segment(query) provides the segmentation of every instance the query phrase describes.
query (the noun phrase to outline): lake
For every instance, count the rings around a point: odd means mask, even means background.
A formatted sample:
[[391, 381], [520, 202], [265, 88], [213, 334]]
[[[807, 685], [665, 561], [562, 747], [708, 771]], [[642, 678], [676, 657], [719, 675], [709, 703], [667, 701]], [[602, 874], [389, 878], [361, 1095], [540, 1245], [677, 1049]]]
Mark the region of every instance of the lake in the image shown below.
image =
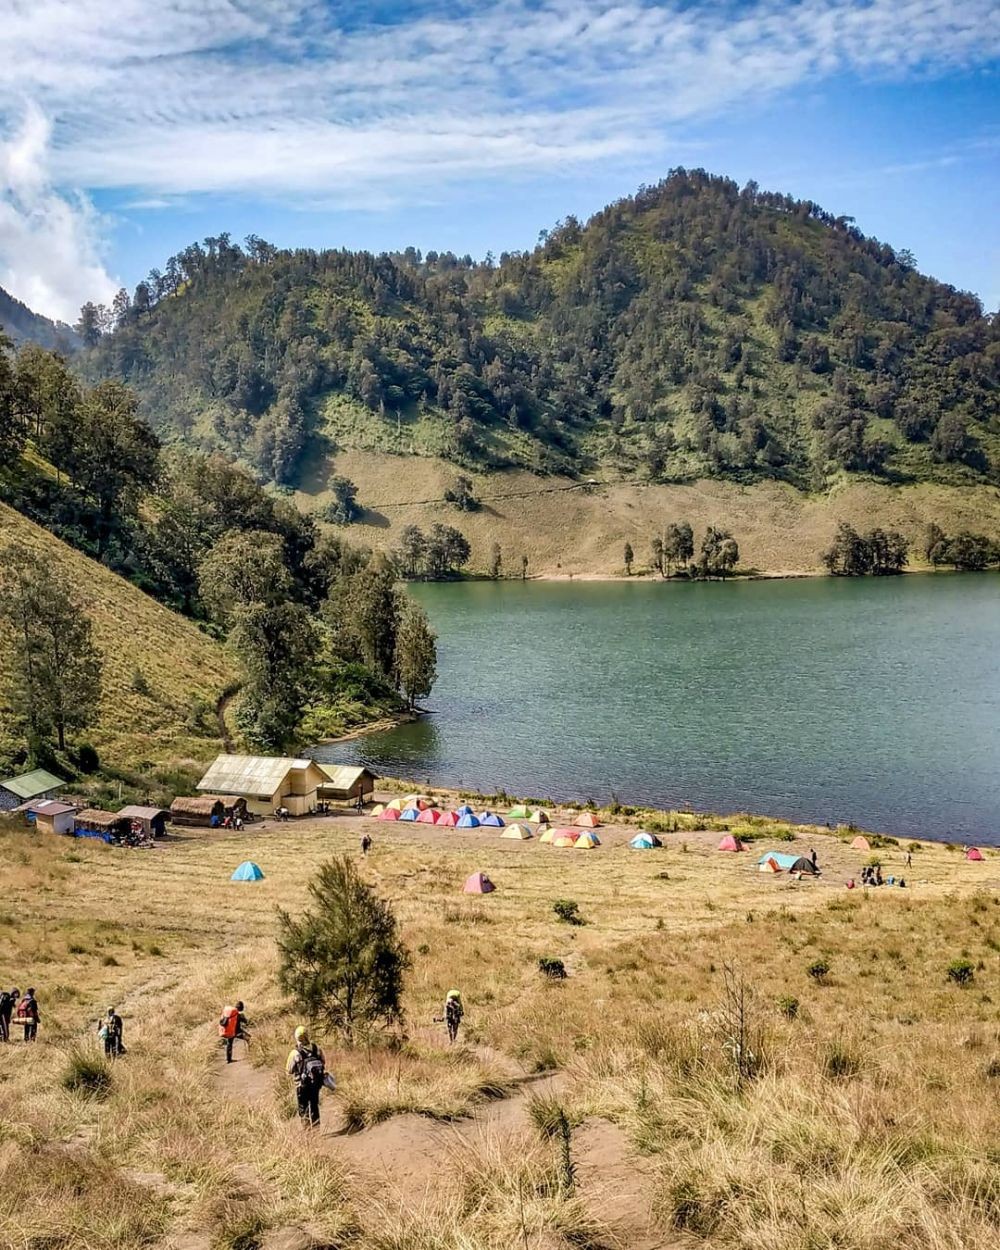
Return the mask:
[[700, 584], [607, 582], [434, 584], [411, 586], [439, 635], [439, 680], [427, 703], [433, 714], [414, 724], [314, 751], [320, 759], [365, 762], [378, 772], [432, 783], [564, 800], [586, 799], [725, 812], [743, 810], [809, 822], [848, 822], [895, 834], [1000, 845], [1000, 577], [985, 573], [856, 580], [818, 579]]

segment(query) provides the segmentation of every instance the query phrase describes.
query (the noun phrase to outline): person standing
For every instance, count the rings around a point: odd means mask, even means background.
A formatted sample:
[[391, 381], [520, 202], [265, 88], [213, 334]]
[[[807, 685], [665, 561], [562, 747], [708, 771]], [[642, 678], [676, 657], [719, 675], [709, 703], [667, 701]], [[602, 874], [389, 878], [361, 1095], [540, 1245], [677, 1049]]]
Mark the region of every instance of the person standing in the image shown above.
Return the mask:
[[372, 838], [366, 833], [361, 840], [361, 848], [363, 857], [367, 858], [372, 845]]
[[305, 1026], [295, 1028], [294, 1039], [295, 1044], [288, 1057], [285, 1072], [295, 1080], [298, 1116], [312, 1127], [318, 1127], [320, 1120], [319, 1101], [320, 1091], [325, 1084], [333, 1084], [327, 1078], [324, 1053], [311, 1039]]
[[19, 998], [20, 990], [15, 986], [10, 992], [0, 991], [0, 1041], [8, 1043], [11, 1018]]
[[453, 989], [449, 991], [446, 997], [444, 1013], [450, 1043], [454, 1044], [456, 1042], [464, 1011], [459, 991]]
[[246, 1030], [246, 1018], [244, 1012], [244, 1004], [242, 1000], [238, 1000], [234, 1007], [225, 1007], [219, 1022], [220, 1037], [224, 1040], [227, 1064], [233, 1062], [233, 1048], [235, 1040], [241, 1039], [249, 1045], [249, 1040]]
[[810, 856], [812, 867], [814, 872], [818, 871], [818, 857], [815, 848], [810, 848]]
[[99, 1036], [103, 1039], [105, 1055], [110, 1058], [116, 1058], [123, 1053], [123, 1020], [113, 1007], [109, 1007], [106, 1015], [99, 1027]]
[[37, 1031], [40, 1020], [40, 1011], [33, 987], [29, 987], [17, 1005], [15, 1017], [18, 1024], [24, 1027], [24, 1042], [34, 1042], [37, 1038]]

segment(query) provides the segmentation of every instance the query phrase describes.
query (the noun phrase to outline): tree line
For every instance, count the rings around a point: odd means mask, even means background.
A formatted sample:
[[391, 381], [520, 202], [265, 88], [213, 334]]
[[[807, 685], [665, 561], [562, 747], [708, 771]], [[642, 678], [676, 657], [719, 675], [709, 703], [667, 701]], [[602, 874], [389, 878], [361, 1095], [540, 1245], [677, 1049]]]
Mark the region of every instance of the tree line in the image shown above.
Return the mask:
[[[696, 551], [694, 529], [687, 520], [667, 524], [663, 531], [654, 534], [649, 545], [649, 569], [664, 578], [683, 578], [692, 580], [730, 577], [738, 565], [740, 556], [738, 543], [730, 531], [713, 525], [707, 527], [695, 559]], [[631, 577], [636, 558], [632, 542], [626, 541], [623, 550], [623, 562], [626, 575]]]

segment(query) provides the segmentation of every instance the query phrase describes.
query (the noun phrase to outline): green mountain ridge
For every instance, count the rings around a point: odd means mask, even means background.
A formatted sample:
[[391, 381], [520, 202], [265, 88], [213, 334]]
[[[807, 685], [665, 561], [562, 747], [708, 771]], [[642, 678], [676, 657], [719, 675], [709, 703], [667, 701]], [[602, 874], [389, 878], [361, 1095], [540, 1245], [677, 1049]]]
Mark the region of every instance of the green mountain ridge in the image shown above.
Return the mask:
[[80, 344], [76, 332], [68, 325], [50, 319], [32, 311], [29, 307], [0, 287], [0, 331], [6, 334], [17, 348], [27, 343], [34, 343], [46, 349], [68, 354], [76, 350]]
[[435, 456], [478, 470], [517, 468], [572, 476], [597, 470], [628, 480], [679, 482], [715, 477], [741, 482], [777, 480], [820, 491], [846, 475], [867, 475], [892, 483], [928, 481], [950, 485], [996, 481], [1000, 470], [1000, 328], [973, 297], [918, 273], [910, 256], [862, 235], [847, 218], [833, 218], [815, 205], [697, 171], [680, 171], [580, 222], [561, 221], [534, 250], [480, 263], [446, 253], [376, 255], [343, 251], [281, 251], [253, 236], [240, 248], [223, 235], [186, 249], [117, 304], [111, 332], [103, 315], [84, 317], [84, 375], [122, 378], [138, 390], [146, 416], [162, 438], [236, 455], [279, 485], [299, 485], [331, 449], [346, 448]]

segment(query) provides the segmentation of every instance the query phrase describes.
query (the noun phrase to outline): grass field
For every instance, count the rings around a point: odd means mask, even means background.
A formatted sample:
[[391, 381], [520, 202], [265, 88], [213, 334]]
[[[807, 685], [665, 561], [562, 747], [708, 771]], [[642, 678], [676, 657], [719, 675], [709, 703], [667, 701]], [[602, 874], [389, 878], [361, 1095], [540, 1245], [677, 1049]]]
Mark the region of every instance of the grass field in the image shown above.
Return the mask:
[[[64, 577], [92, 620], [95, 641], [104, 654], [104, 681], [98, 723], [81, 736], [95, 743], [104, 761], [153, 773], [153, 760], [165, 777], [186, 764], [201, 765], [220, 750], [214, 708], [219, 695], [236, 677], [235, 667], [221, 646], [197, 628], [195, 624], [169, 610], [97, 562], [86, 557], [12, 509], [0, 504], [0, 561], [6, 546], [16, 544], [36, 552]], [[4, 708], [0, 704], [0, 752], [2, 756]]]
[[[776, 1250], [995, 1247], [1000, 1235], [1000, 857], [969, 864], [959, 850], [921, 843], [907, 871], [903, 846], [880, 849], [886, 873], [905, 871], [909, 888], [847, 892], [864, 858], [835, 836], [807, 830], [793, 843], [769, 843], [764, 828], [749, 855], [718, 854], [714, 828], [663, 834], [663, 851], [631, 852], [627, 826], [603, 829], [604, 846], [589, 852], [501, 840], [494, 831], [446, 832], [342, 816], [218, 835], [189, 830], [146, 853], [0, 830], [4, 890], [0, 977], [38, 987], [44, 1017], [38, 1045], [0, 1047], [0, 1246], [70, 1250], [355, 1247], [359, 1250], [479, 1250], [702, 1246]], [[376, 843], [360, 871], [394, 904], [414, 961], [405, 992], [408, 1039], [401, 1048], [346, 1051], [331, 1037], [321, 1038], [341, 1088], [325, 1105], [320, 1135], [300, 1131], [281, 1066], [296, 1018], [274, 986], [274, 907], [303, 908], [314, 866], [335, 853], [355, 854], [365, 829]], [[254, 1046], [230, 1068], [220, 1067], [215, 1023], [224, 1003], [246, 1000]], [[814, 845], [825, 873], [818, 881], [761, 876], [754, 863], [764, 849], [808, 851]], [[97, 1017], [113, 1002], [123, 1012], [129, 1053], [108, 1073], [90, 1042]], [[450, 987], [462, 989], [467, 1013], [463, 1044], [449, 1052], [435, 1018]], [[558, 1104], [568, 1117], [575, 1187], [568, 1188], [560, 1138], [549, 1136]], [[462, 895], [463, 878], [481, 868], [499, 887], [485, 898]], [[231, 869], [248, 856], [267, 876], [255, 885], [229, 883]], [[585, 925], [559, 923], [551, 907], [557, 898], [576, 900]], [[538, 972], [539, 957], [563, 959], [569, 977], [552, 983]], [[972, 981], [962, 988], [947, 976], [953, 959], [969, 960]]]

